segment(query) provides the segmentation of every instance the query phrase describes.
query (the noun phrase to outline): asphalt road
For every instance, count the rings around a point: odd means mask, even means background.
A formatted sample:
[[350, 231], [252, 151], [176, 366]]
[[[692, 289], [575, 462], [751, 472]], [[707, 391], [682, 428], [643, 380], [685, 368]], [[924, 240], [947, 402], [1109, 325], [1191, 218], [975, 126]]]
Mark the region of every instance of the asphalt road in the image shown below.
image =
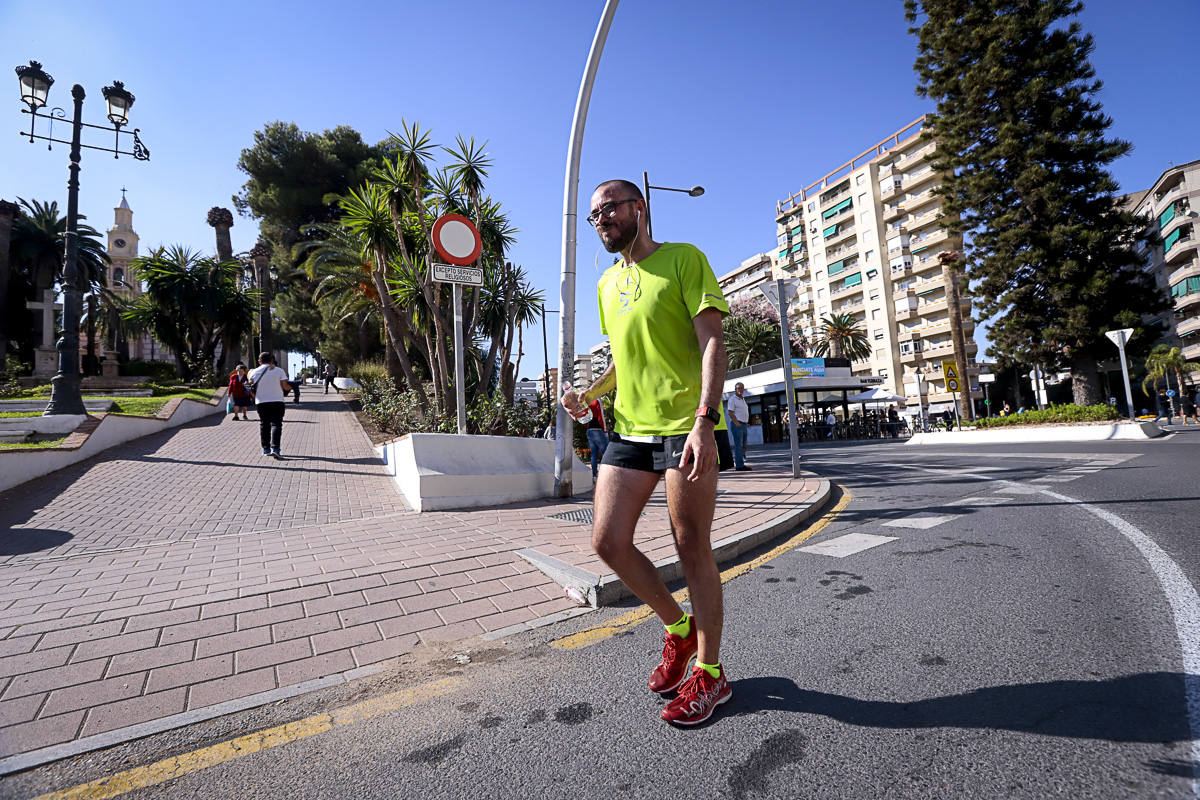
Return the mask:
[[[0, 785], [4, 797], [27, 797], [372, 696], [448, 678], [436, 698], [418, 694], [391, 710], [125, 795], [132, 798], [395, 798], [692, 797], [765, 798], [1195, 798], [1189, 700], [1200, 725], [1200, 678], [1187, 678], [1185, 648], [1199, 649], [1198, 630], [1186, 627], [1200, 572], [1200, 433], [1197, 429], [1152, 442], [939, 448], [895, 444], [821, 447], [805, 450], [804, 465], [847, 488], [853, 500], [819, 535], [726, 584], [726, 642], [722, 658], [735, 695], [705, 727], [679, 731], [658, 721], [662, 701], [644, 686], [660, 650], [661, 630], [652, 619], [578, 650], [556, 649], [548, 642], [629, 610], [610, 609], [517, 638], [448, 648], [358, 691], [360, 696], [328, 695], [136, 743], [15, 777]], [[804, 548], [829, 542], [873, 545], [844, 555], [824, 555]], [[754, 452], [750, 463], [785, 462], [785, 451]]]

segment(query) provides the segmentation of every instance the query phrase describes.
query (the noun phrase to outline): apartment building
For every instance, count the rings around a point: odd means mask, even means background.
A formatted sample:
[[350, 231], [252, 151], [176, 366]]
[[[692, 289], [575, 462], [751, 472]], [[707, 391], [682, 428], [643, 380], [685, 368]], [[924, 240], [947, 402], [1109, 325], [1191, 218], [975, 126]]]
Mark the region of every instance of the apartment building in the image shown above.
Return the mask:
[[740, 300], [751, 299], [763, 296], [757, 287], [764, 282], [774, 278], [772, 256], [768, 253], [758, 253], [745, 260], [735, 269], [717, 278], [727, 303], [732, 304]]
[[1150, 246], [1147, 253], [1147, 269], [1153, 273], [1159, 286], [1172, 299], [1173, 311], [1156, 320], [1168, 327], [1163, 339], [1171, 345], [1181, 347], [1184, 357], [1190, 360], [1200, 360], [1200, 261], [1198, 257], [1196, 224], [1200, 215], [1191, 206], [1200, 206], [1200, 160], [1168, 168], [1148, 190], [1130, 195], [1127, 200], [1135, 212], [1147, 218], [1159, 233], [1160, 241]]
[[607, 368], [611, 360], [611, 343], [606, 339], [592, 346], [589, 350], [593, 380], [599, 377]]
[[[886, 389], [909, 398], [910, 407], [916, 408], [919, 390], [933, 413], [951, 406], [955, 400], [942, 375], [941, 362], [954, 358], [946, 291], [938, 254], [961, 249], [961, 238], [949, 233], [936, 191], [941, 177], [928, 163], [937, 143], [922, 140], [923, 116], [776, 205], [778, 248], [772, 255], [774, 275], [801, 278], [802, 284], [788, 311], [793, 325], [814, 341], [824, 315], [850, 314], [867, 333], [872, 352], [865, 358], [851, 363], [853, 376], [882, 376]], [[961, 300], [967, 364], [973, 396], [981, 397], [969, 299]]]

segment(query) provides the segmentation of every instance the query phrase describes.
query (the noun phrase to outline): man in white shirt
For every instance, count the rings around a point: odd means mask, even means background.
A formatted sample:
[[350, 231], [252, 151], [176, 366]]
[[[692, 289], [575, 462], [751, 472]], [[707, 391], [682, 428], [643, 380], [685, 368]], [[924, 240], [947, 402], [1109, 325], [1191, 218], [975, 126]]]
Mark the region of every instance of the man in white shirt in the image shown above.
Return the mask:
[[278, 459], [282, 458], [280, 451], [282, 425], [285, 409], [284, 399], [287, 392], [291, 390], [287, 373], [275, 365], [273, 353], [263, 351], [259, 358], [260, 365], [248, 377], [248, 382], [253, 389], [255, 396], [255, 403], [260, 422], [260, 439], [263, 455], [268, 455]]
[[748, 406], [743, 397], [745, 388], [743, 383], [739, 382], [735, 386], [735, 393], [727, 398], [726, 403], [728, 425], [733, 439], [733, 452], [736, 471], [751, 471], [750, 467], [745, 464], [745, 450], [749, 416]]
[[827, 438], [829, 439], [833, 438], [834, 429], [837, 423], [837, 419], [832, 409], [828, 410], [828, 411], [824, 421], [828, 429]]

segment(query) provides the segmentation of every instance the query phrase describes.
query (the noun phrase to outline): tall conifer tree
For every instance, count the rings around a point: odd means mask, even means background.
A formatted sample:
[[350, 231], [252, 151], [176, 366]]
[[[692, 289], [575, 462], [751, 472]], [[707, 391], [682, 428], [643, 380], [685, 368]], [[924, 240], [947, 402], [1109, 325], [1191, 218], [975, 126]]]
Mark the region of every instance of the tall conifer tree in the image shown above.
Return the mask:
[[[1111, 122], [1095, 98], [1101, 86], [1089, 61], [1094, 44], [1075, 19], [1083, 4], [1075, 0], [905, 0], [907, 18], [918, 41], [918, 94], [937, 100], [937, 109], [927, 133], [938, 141], [933, 167], [948, 173], [942, 187], [945, 214], [960, 217], [954, 226], [969, 237], [965, 271], [984, 317], [995, 317], [991, 332], [994, 353], [1003, 360], [1071, 368], [1075, 402], [1091, 404], [1101, 400], [1097, 360], [1112, 358], [1115, 352], [1102, 333], [1113, 328], [1142, 327], [1141, 316], [1164, 311], [1167, 302], [1143, 268], [1138, 248], [1151, 237], [1147, 225], [1118, 204], [1108, 165], [1131, 150], [1131, 144], [1105, 135]], [[1142, 330], [1138, 339], [1148, 344], [1158, 332]]]

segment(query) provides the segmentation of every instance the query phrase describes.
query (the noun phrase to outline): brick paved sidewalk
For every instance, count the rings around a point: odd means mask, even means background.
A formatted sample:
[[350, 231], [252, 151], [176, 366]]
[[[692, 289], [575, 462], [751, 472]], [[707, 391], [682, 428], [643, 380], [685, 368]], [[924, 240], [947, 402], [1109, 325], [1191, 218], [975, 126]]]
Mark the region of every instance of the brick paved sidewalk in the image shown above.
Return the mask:
[[[36, 750], [385, 661], [427, 643], [480, 635], [573, 609], [560, 587], [515, 552], [529, 548], [601, 575], [605, 570], [588, 548], [589, 526], [550, 518], [550, 514], [591, 507], [588, 497], [568, 502], [532, 502], [476, 511], [417, 514], [408, 509], [342, 400], [307, 386], [300, 405], [287, 403], [281, 463], [260, 455], [257, 424], [215, 417], [112, 449], [97, 457], [0, 495], [0, 757]], [[767, 521], [813, 496], [817, 483], [767, 471], [723, 475], [713, 540]], [[661, 490], [653, 497], [636, 538], [653, 560], [673, 553]]]

